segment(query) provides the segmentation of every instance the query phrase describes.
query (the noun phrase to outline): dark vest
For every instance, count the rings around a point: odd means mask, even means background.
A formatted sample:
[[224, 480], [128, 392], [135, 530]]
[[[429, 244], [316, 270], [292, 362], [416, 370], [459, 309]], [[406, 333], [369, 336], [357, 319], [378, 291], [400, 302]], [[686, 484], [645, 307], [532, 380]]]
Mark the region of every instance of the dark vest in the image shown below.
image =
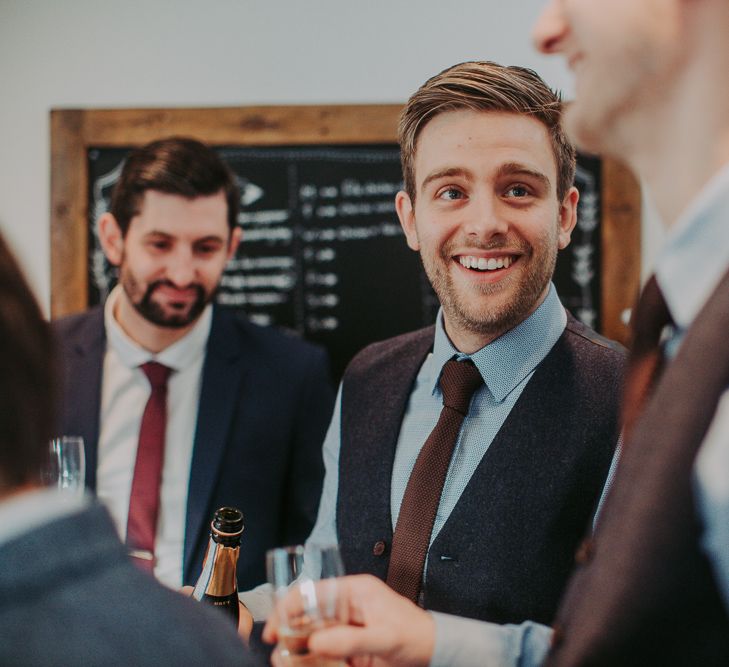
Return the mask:
[[[602, 489], [617, 438], [617, 402], [619, 398], [623, 353], [571, 317], [567, 328], [535, 372], [477, 468], [454, 509], [430, 548], [424, 588], [425, 608], [502, 623], [531, 619], [550, 624], [574, 561], [574, 551], [589, 528], [591, 517]], [[337, 532], [347, 573], [368, 573], [386, 579], [392, 535], [390, 489], [393, 460], [400, 427], [413, 382], [433, 342], [433, 327], [368, 347], [351, 362], [343, 379], [341, 442], [337, 512]]]
[[729, 664], [729, 619], [719, 596], [707, 561], [699, 549], [700, 528], [695, 512], [690, 479], [696, 455], [714, 415], [718, 400], [729, 382], [729, 276], [725, 278], [689, 330], [676, 358], [668, 365], [623, 451], [615, 482], [607, 500], [595, 536], [569, 586], [558, 617], [549, 666], [581, 665], [647, 665], [704, 667]]

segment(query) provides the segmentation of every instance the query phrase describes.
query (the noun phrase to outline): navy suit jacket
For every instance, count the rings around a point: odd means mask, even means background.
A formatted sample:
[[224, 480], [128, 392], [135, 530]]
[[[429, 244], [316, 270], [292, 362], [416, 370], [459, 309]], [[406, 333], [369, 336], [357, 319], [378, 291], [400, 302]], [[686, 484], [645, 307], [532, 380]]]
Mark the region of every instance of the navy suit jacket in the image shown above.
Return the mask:
[[[316, 518], [323, 475], [321, 447], [330, 417], [334, 399], [326, 353], [320, 348], [273, 329], [261, 327], [216, 306], [206, 352], [190, 474], [183, 562], [183, 583], [193, 584], [200, 572], [209, 533], [209, 523], [216, 508], [229, 504], [243, 510], [245, 526], [238, 569], [239, 587], [245, 591], [265, 580], [264, 552], [273, 546], [303, 542], [308, 535]], [[97, 307], [85, 313], [64, 318], [54, 323], [62, 369], [61, 406], [58, 433], [83, 436], [86, 449], [86, 486], [95, 491], [103, 360], [106, 348], [103, 308]]]

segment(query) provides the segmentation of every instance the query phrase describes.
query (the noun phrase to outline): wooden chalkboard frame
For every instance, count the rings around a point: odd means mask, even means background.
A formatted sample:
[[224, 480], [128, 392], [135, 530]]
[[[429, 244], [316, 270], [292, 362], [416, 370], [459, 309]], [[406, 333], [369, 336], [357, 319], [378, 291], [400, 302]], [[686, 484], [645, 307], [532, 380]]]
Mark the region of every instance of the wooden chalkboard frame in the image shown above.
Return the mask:
[[[397, 120], [401, 104], [381, 105], [267, 106], [207, 108], [107, 109], [59, 109], [51, 111], [51, 316], [56, 317], [84, 310], [88, 304], [87, 262], [78, 260], [88, 257], [88, 149], [92, 147], [120, 147], [139, 146], [163, 136], [182, 135], [195, 137], [212, 146], [351, 145], [395, 143]], [[613, 160], [607, 159], [602, 162], [601, 231], [602, 270], [601, 281], [602, 334], [625, 343], [629, 334], [622, 314], [633, 305], [640, 283], [640, 222], [641, 200], [639, 184], [627, 169]]]

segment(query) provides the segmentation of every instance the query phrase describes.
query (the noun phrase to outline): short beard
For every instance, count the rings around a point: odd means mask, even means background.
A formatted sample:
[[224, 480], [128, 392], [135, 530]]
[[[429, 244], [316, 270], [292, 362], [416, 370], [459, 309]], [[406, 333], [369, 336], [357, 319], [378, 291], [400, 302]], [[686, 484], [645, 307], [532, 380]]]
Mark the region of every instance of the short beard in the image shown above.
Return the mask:
[[[452, 261], [449, 249], [444, 247], [441, 259], [443, 263], [430, 268], [421, 254], [421, 260], [430, 281], [448, 318], [456, 328], [493, 339], [497, 338], [520, 324], [536, 309], [553, 275], [556, 264], [557, 252], [555, 241], [552, 251], [542, 258], [541, 262], [534, 264], [517, 286], [512, 300], [506, 304], [496, 307], [488, 303], [488, 299], [492, 294], [495, 298], [505, 286], [482, 285], [477, 288], [484, 299], [484, 306], [476, 311], [467, 307], [467, 302], [457, 292], [447, 272], [447, 262]], [[518, 261], [534, 261], [534, 248], [522, 243], [519, 250], [523, 253]], [[491, 250], [495, 249], [490, 246], [482, 249]]]
[[158, 287], [166, 286], [175, 287], [170, 281], [161, 280], [150, 283], [141, 299], [137, 300], [133, 297], [138, 291], [137, 281], [130, 275], [122, 272], [121, 279], [122, 285], [130, 301], [135, 309], [144, 319], [157, 326], [174, 329], [184, 328], [194, 322], [201, 314], [214, 295], [206, 295], [205, 291], [201, 285], [196, 284], [191, 286], [196, 291], [196, 297], [192, 304], [186, 312], [177, 314], [170, 314], [151, 298]]

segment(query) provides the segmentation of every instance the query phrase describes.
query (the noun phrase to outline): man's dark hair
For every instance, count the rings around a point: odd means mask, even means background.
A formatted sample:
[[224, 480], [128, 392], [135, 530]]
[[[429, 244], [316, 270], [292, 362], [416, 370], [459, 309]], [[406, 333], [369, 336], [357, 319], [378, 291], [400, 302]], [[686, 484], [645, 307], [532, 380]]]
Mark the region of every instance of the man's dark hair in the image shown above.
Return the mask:
[[171, 137], [152, 142], [132, 152], [126, 160], [119, 180], [113, 191], [110, 211], [116, 220], [124, 237], [127, 232], [132, 218], [140, 213], [140, 207], [145, 191], [152, 190], [185, 197], [191, 199], [202, 196], [208, 196], [223, 191], [227, 202], [227, 217], [230, 230], [236, 227], [239, 207], [239, 195], [234, 178], [229, 168], [213, 149], [196, 140], [182, 137]]
[[55, 377], [53, 369], [51, 332], [49, 324], [44, 320], [37, 302], [4, 239], [0, 234], [0, 492], [7, 492], [26, 483], [37, 480], [42, 458], [52, 432]]

